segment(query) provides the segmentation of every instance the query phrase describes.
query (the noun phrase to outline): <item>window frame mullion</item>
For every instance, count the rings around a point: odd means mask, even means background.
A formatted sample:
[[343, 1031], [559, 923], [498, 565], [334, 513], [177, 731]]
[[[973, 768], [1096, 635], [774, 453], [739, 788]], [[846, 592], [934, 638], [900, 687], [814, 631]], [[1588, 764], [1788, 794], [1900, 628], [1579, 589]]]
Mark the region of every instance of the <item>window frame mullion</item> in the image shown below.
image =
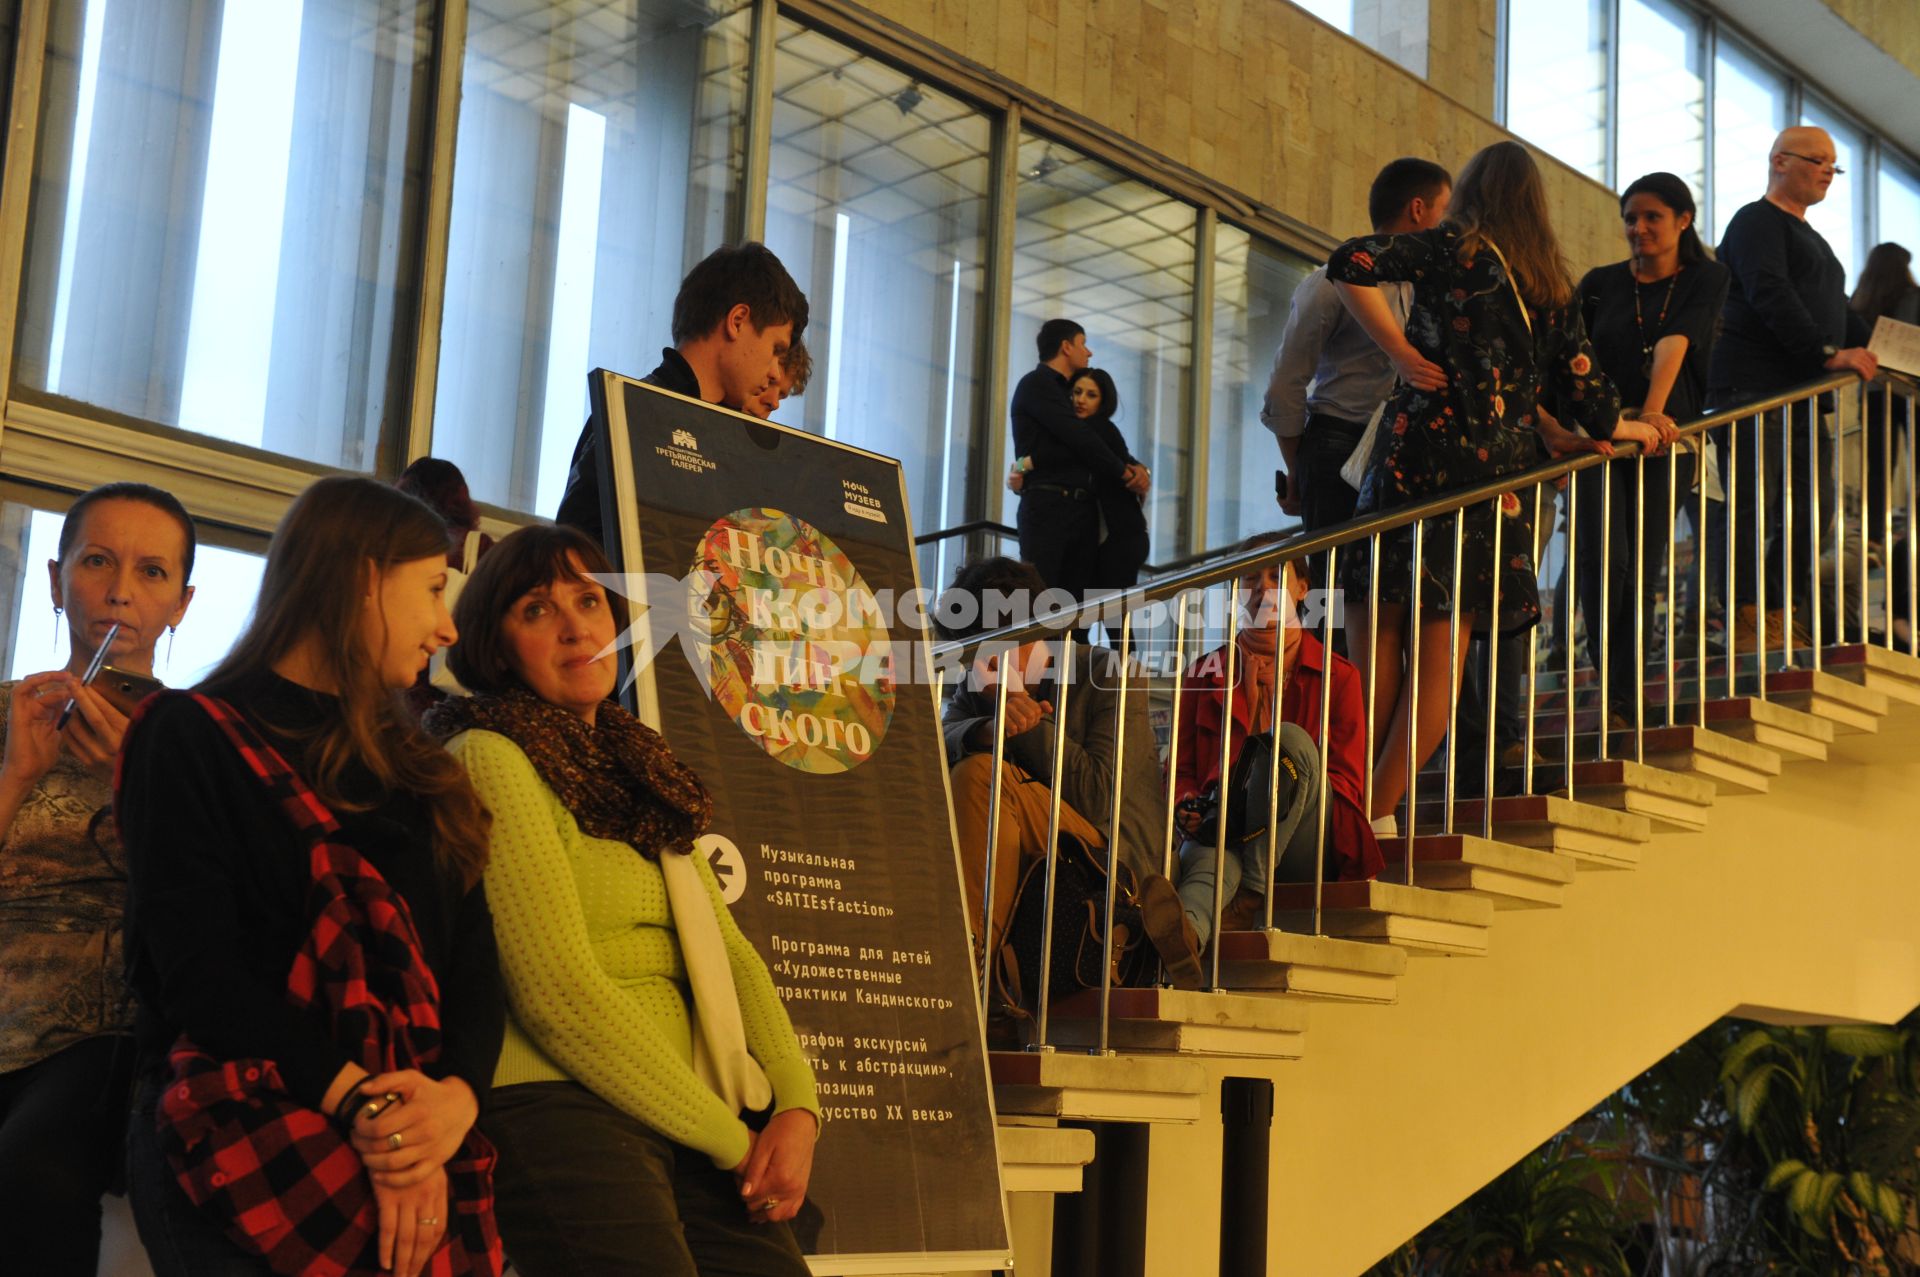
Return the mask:
[[[434, 100], [430, 125], [428, 187], [421, 227], [422, 243], [409, 412], [404, 439], [399, 443], [399, 468], [431, 453], [438, 369], [446, 290], [454, 173], [467, 32], [468, 0], [442, 0], [435, 31]], [[380, 456], [391, 458], [395, 448], [386, 440], [381, 441]]]

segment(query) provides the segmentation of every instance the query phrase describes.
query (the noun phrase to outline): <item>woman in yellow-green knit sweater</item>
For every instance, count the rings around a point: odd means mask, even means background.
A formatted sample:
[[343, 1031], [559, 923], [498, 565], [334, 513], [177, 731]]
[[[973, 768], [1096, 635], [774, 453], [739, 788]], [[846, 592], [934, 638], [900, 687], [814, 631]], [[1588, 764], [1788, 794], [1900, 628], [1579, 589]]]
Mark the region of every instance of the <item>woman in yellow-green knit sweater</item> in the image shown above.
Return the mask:
[[451, 669], [474, 696], [436, 705], [426, 722], [464, 763], [494, 822], [486, 882], [508, 998], [507, 1031], [482, 1127], [499, 1148], [495, 1208], [509, 1259], [525, 1277], [619, 1273], [801, 1275], [808, 1272], [788, 1223], [803, 1204], [820, 1117], [812, 1075], [763, 961], [730, 918], [704, 855], [689, 854], [711, 811], [707, 793], [658, 736], [613, 703], [613, 641], [625, 626], [616, 603], [586, 574], [610, 570], [598, 547], [574, 529], [529, 527], [504, 539], [482, 560], [458, 601]]

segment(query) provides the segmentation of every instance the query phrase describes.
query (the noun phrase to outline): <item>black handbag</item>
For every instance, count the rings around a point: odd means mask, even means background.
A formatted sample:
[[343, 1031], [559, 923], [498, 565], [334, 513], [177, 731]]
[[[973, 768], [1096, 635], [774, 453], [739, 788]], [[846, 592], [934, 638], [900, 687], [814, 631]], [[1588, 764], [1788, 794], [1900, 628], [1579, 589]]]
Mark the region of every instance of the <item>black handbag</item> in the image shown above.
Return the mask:
[[[1107, 880], [1105, 857], [1069, 833], [1061, 832], [1055, 877], [1049, 995], [1052, 1002], [1101, 984]], [[1004, 939], [995, 963], [994, 1012], [1001, 1017], [1028, 1019], [1039, 997], [1042, 941], [1045, 931], [1045, 858], [1028, 863], [1017, 886]], [[1119, 871], [1113, 916], [1116, 938], [1113, 954], [1115, 987], [1148, 983], [1156, 971], [1157, 957], [1145, 940], [1132, 873], [1123, 864]]]

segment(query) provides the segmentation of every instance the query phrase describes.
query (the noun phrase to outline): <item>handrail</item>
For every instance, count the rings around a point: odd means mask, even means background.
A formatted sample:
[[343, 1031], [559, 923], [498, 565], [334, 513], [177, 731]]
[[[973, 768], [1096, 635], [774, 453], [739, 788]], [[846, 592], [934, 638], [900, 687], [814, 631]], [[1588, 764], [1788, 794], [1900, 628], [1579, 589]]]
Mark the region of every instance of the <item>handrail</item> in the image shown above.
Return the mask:
[[[918, 535], [913, 539], [916, 546], [935, 544], [941, 541], [978, 532], [984, 532], [1003, 537], [1018, 537], [1018, 529], [991, 519], [980, 519]], [[1140, 570], [1157, 575], [1178, 571], [1228, 552], [1231, 547], [1216, 547], [1178, 557], [1165, 564], [1142, 563]]]
[[989, 532], [1003, 536], [1018, 536], [1017, 529], [991, 519], [979, 519], [915, 536], [914, 541], [915, 546], [933, 544], [942, 540], [978, 532]]
[[[1251, 571], [1360, 540], [1458, 510], [1509, 492], [1556, 480], [1584, 469], [1607, 464], [1611, 457], [1586, 452], [1570, 459], [1553, 461], [1381, 513], [1362, 516], [1334, 526], [1237, 553], [1144, 584], [1091, 597], [1076, 606], [1053, 609], [1025, 623], [933, 645], [936, 666], [955, 656], [964, 662], [983, 646], [1015, 645], [1087, 626], [1117, 606], [1122, 612], [1246, 575]], [[1702, 416], [1679, 428], [1684, 439], [1806, 399], [1863, 383], [1854, 373], [1835, 374], [1729, 409]], [[1880, 377], [1917, 385], [1916, 379], [1890, 369]], [[1616, 450], [1612, 457], [1637, 455], [1639, 447], [1629, 444]]]

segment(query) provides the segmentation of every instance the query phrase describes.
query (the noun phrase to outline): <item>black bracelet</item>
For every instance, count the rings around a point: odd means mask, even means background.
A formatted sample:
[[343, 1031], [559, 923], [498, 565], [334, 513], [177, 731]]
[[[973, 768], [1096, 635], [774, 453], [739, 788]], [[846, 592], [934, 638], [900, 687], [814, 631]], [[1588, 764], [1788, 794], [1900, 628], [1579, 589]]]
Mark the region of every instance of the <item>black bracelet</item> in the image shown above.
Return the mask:
[[362, 1100], [362, 1090], [365, 1081], [364, 1077], [352, 1084], [347, 1092], [337, 1104], [332, 1116], [336, 1123], [351, 1129], [353, 1122], [353, 1111]]

